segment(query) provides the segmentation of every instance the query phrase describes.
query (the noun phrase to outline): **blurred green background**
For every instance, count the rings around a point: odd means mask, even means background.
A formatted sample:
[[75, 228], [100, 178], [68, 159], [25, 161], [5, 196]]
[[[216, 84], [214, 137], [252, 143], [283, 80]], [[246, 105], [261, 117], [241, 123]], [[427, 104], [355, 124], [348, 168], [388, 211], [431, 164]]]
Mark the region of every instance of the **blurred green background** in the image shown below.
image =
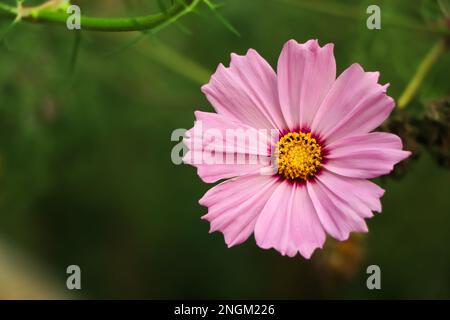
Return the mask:
[[[193, 167], [172, 165], [170, 154], [175, 143], [169, 140], [175, 128], [191, 128], [194, 120], [193, 110], [213, 111], [199, 89], [220, 62], [228, 65], [230, 52], [242, 54], [253, 47], [274, 66], [284, 42], [292, 38], [300, 42], [316, 37], [322, 45], [333, 41], [339, 73], [355, 61], [368, 70], [380, 70], [382, 83], [390, 83], [389, 94], [397, 99], [426, 53], [438, 39], [440, 35], [397, 26], [396, 22], [405, 21], [419, 26], [428, 25], [443, 16], [435, 0], [412, 1], [407, 0], [365, 1], [228, 0], [218, 11], [241, 33], [239, 38], [203, 5], [176, 23], [119, 52], [136, 34], [83, 32], [74, 70], [70, 71], [76, 33], [61, 27], [20, 23], [8, 33], [0, 50], [0, 259], [0, 297], [139, 298], [450, 298], [450, 172], [437, 166], [426, 151], [409, 166], [403, 179], [383, 179], [378, 182], [388, 191], [382, 199], [383, 213], [368, 221], [370, 233], [356, 242], [356, 257], [344, 274], [329, 266], [325, 254], [317, 252], [312, 260], [283, 257], [276, 252], [259, 249], [252, 238], [242, 245], [228, 250], [220, 233], [208, 234], [209, 224], [199, 218], [207, 211], [196, 202], [212, 186], [201, 182]], [[154, 0], [72, 1], [81, 6], [83, 14], [102, 16], [119, 16], [161, 11]], [[450, 94], [450, 54], [446, 53], [427, 77], [416, 98], [406, 111], [415, 113], [427, 101]], [[78, 264], [82, 271], [82, 291], [69, 291], [65, 288], [67, 265]], [[380, 265], [382, 273], [382, 290], [369, 291], [366, 287], [366, 267], [371, 264]], [[382, 9], [382, 30], [366, 29], [366, 7], [377, 3]], [[1, 19], [2, 31], [10, 21]]]

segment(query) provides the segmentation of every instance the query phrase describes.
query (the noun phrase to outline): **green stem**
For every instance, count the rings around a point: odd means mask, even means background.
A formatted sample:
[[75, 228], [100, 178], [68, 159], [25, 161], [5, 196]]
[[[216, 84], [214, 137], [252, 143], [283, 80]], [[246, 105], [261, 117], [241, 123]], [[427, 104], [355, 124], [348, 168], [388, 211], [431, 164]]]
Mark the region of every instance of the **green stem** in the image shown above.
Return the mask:
[[400, 97], [398, 101], [398, 108], [405, 108], [414, 96], [426, 76], [431, 68], [437, 61], [440, 56], [445, 52], [446, 46], [446, 40], [442, 39], [435, 44], [430, 50], [421, 62], [416, 72], [413, 77], [408, 84], [406, 88]]
[[[191, 12], [198, 5], [201, 0], [185, 0], [186, 6], [178, 3], [167, 10], [167, 13], [161, 13], [149, 15], [133, 17], [113, 18], [103, 18], [97, 17], [81, 16], [81, 30], [113, 32], [151, 30], [165, 25], [176, 20], [181, 17]], [[50, 8], [37, 8], [34, 10], [28, 10], [26, 14], [22, 14], [21, 20], [24, 21], [39, 23], [48, 23], [66, 26], [66, 21], [71, 16], [62, 10], [57, 10]], [[4, 4], [0, 4], [0, 15], [15, 17], [19, 16], [19, 10], [12, 6]]]

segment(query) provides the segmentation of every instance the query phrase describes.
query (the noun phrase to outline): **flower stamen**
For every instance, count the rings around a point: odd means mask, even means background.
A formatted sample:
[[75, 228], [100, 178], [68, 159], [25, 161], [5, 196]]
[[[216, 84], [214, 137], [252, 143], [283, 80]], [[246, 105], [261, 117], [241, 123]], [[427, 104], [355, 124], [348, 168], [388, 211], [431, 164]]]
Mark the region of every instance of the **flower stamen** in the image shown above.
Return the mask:
[[322, 157], [322, 149], [318, 142], [311, 135], [311, 133], [300, 132], [289, 132], [280, 138], [277, 144], [277, 158], [278, 174], [289, 180], [299, 179], [306, 180], [316, 174], [321, 167]]

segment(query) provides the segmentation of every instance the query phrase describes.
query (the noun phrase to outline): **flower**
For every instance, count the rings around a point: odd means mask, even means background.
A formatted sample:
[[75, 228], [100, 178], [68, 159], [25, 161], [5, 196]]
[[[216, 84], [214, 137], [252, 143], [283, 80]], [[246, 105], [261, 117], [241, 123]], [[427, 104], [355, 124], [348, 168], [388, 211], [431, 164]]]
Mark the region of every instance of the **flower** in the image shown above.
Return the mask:
[[[385, 190], [368, 180], [391, 172], [394, 165], [410, 155], [410, 151], [403, 151], [401, 139], [392, 133], [372, 132], [386, 119], [396, 104], [386, 93], [388, 85], [378, 85], [379, 72], [365, 72], [359, 64], [350, 65], [337, 79], [332, 43], [321, 47], [316, 39], [302, 44], [290, 39], [284, 46], [278, 61], [277, 72], [252, 48], [243, 57], [232, 53], [230, 67], [220, 64], [208, 83], [201, 88], [217, 113], [197, 112], [195, 126], [186, 133], [184, 141], [189, 150], [182, 160], [197, 167], [199, 176], [207, 183], [228, 179], [209, 190], [198, 202], [209, 210], [202, 218], [210, 222], [210, 232], [218, 231], [223, 232], [226, 244], [230, 247], [244, 242], [254, 233], [257, 245], [265, 249], [274, 248], [282, 254], [292, 257], [299, 253], [309, 259], [315, 250], [323, 247], [327, 234], [340, 241], [348, 239], [351, 232], [368, 232], [365, 218], [373, 217], [373, 212], [381, 212], [380, 199]], [[229, 130], [246, 132], [243, 140], [229, 139]], [[231, 140], [235, 144], [229, 149], [223, 145], [230, 145]], [[260, 145], [251, 144], [256, 138]], [[238, 157], [246, 163], [235, 161]], [[266, 174], [271, 167], [271, 174]]]

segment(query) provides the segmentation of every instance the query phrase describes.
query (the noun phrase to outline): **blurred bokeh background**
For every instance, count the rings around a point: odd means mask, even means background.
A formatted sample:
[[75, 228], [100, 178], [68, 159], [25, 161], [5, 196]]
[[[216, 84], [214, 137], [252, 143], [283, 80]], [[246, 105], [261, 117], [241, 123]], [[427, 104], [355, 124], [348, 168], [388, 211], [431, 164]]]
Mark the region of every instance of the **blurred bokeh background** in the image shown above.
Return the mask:
[[[209, 224], [199, 218], [207, 211], [196, 202], [211, 186], [200, 181], [193, 167], [172, 165], [170, 154], [175, 143], [169, 140], [175, 128], [190, 128], [194, 120], [193, 110], [213, 110], [199, 90], [220, 62], [228, 65], [230, 52], [244, 54], [248, 48], [256, 48], [274, 67], [283, 43], [292, 38], [300, 42], [316, 37], [321, 44], [334, 42], [338, 73], [357, 61], [367, 70], [380, 70], [382, 83], [390, 83], [389, 94], [397, 100], [422, 59], [442, 35], [425, 29], [444, 18], [443, 12], [436, 0], [343, 1], [259, 0], [221, 0], [219, 11], [240, 34], [236, 34], [203, 4], [176, 23], [131, 45], [137, 34], [82, 32], [80, 44], [75, 55], [76, 32], [55, 26], [19, 23], [4, 36], [0, 50], [0, 298], [450, 298], [450, 171], [438, 164], [427, 149], [410, 144], [420, 156], [408, 164], [401, 174], [376, 180], [387, 191], [382, 200], [383, 212], [368, 221], [370, 232], [343, 244], [330, 243], [324, 252], [316, 252], [312, 260], [283, 257], [276, 252], [259, 249], [252, 238], [242, 245], [228, 250], [220, 233], [208, 234]], [[421, 113], [429, 102], [450, 95], [450, 55], [447, 51], [430, 71], [413, 102], [404, 110], [412, 117]], [[71, 1], [81, 6], [83, 15], [120, 16], [162, 11], [155, 0], [110, 0], [96, 1]], [[73, 264], [80, 265], [82, 272], [82, 291], [66, 290], [66, 267]], [[382, 14], [382, 30], [367, 30], [365, 9], [371, 4], [379, 4]], [[372, 264], [380, 265], [382, 273], [382, 290], [368, 291], [366, 268]], [[11, 21], [0, 17], [0, 30], [4, 30]]]

